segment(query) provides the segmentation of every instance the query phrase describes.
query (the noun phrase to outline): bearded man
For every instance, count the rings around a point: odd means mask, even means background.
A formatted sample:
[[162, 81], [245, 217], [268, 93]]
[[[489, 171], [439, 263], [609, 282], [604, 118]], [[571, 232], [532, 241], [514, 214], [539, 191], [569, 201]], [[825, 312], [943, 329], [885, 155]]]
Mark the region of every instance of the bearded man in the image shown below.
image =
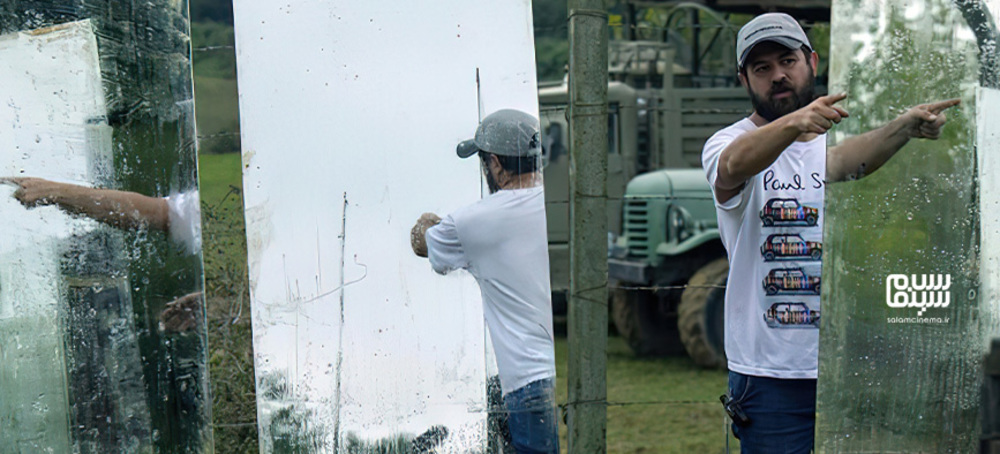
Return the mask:
[[[852, 137], [828, 149], [825, 133], [849, 114], [836, 104], [848, 96], [842, 93], [815, 98], [814, 87], [818, 58], [800, 24], [785, 13], [767, 13], [752, 19], [737, 35], [737, 67], [739, 79], [749, 92], [754, 110], [751, 115], [717, 132], [705, 144], [702, 157], [704, 171], [713, 189], [721, 237], [730, 263], [725, 302], [725, 346], [729, 371], [729, 393], [722, 399], [733, 420], [732, 431], [740, 439], [742, 453], [808, 453], [813, 449], [818, 354], [820, 298], [816, 291], [796, 291], [793, 299], [784, 293], [789, 289], [819, 289], [825, 182], [859, 178], [878, 169], [912, 138], [937, 139], [946, 120], [943, 110], [960, 103], [957, 99], [913, 107], [883, 127]], [[767, 278], [779, 274], [797, 277], [786, 278], [780, 292], [765, 292]]]

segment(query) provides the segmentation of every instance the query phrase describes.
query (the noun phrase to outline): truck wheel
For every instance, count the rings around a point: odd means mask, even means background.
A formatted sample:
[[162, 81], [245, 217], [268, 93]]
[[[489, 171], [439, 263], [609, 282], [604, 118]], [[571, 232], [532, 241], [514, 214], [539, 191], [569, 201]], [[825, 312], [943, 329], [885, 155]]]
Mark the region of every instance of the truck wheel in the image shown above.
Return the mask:
[[811, 226], [815, 226], [817, 222], [817, 217], [811, 214], [807, 216], [805, 220], [807, 225]]
[[773, 218], [769, 216], [765, 216], [767, 217], [762, 218], [763, 224], [766, 228], [767, 227], [773, 226], [774, 222]]
[[671, 316], [669, 308], [662, 305], [669, 305], [669, 297], [660, 298], [654, 292], [647, 290], [612, 289], [612, 319], [619, 334], [627, 343], [637, 356], [661, 356], [682, 355], [684, 351], [677, 328], [676, 312]]
[[726, 364], [724, 345], [724, 312], [725, 288], [729, 267], [727, 259], [723, 258], [711, 262], [696, 272], [689, 281], [688, 287], [683, 293], [679, 310], [679, 329], [681, 339], [689, 355], [697, 365], [708, 368], [724, 368]]
[[810, 257], [814, 260], [820, 260], [822, 255], [822, 251], [818, 249], [813, 249], [810, 254]]
[[763, 255], [765, 261], [770, 261], [774, 260], [775, 256], [773, 252], [771, 251], [766, 251]]

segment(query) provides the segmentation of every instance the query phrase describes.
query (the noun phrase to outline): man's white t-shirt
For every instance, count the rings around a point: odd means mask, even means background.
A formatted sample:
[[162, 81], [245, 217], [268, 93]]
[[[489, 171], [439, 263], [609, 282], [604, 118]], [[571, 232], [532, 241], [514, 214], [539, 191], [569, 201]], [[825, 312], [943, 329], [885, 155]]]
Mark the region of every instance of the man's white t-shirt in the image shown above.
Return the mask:
[[486, 323], [490, 331], [504, 396], [534, 381], [555, 377], [554, 345], [544, 195], [542, 186], [523, 189], [501, 190], [471, 205], [462, 208], [447, 216], [437, 225], [427, 230], [426, 236], [429, 261], [436, 272], [443, 274], [458, 269], [466, 269], [475, 277], [481, 289]]
[[190, 254], [200, 253], [202, 246], [199, 191], [195, 190], [185, 192], [176, 193], [165, 198], [168, 205], [169, 227], [170, 238], [184, 247], [186, 252]]
[[[793, 142], [769, 168], [749, 179], [740, 193], [724, 203], [715, 202], [721, 238], [729, 256], [730, 267], [725, 298], [725, 346], [729, 369], [742, 374], [788, 379], [817, 378], [820, 305], [823, 207], [826, 164], [826, 135], [821, 135], [809, 142]], [[703, 167], [713, 188], [717, 179], [719, 159], [723, 150], [739, 136], [758, 128], [748, 117], [717, 132], [706, 143], [702, 155]]]

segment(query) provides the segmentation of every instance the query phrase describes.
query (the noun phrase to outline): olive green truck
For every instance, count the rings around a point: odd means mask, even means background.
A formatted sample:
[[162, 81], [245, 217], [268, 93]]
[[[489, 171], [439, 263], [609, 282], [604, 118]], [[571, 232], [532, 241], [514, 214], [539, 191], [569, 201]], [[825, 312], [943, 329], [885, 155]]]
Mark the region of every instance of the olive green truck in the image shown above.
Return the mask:
[[[728, 268], [718, 232], [713, 198], [701, 167], [700, 155], [705, 140], [719, 129], [748, 115], [751, 106], [745, 89], [735, 86], [699, 86], [696, 77], [675, 62], [675, 48], [665, 42], [611, 41], [609, 59], [608, 174], [609, 264], [611, 318], [618, 332], [638, 355], [673, 355], [687, 353], [699, 364], [707, 367], [724, 366], [722, 297]], [[545, 167], [544, 171], [554, 309], [557, 316], [566, 313], [566, 294], [569, 284], [569, 235], [568, 132], [566, 116], [567, 84], [563, 83], [543, 85], [539, 92]]]

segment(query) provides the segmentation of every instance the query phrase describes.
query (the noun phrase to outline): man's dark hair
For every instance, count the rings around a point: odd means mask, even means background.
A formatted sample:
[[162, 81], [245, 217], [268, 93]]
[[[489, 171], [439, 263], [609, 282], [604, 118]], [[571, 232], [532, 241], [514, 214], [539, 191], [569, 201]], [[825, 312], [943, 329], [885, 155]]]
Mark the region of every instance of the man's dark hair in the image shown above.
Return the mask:
[[536, 156], [523, 157], [500, 155], [480, 150], [479, 155], [484, 163], [488, 160], [490, 155], [496, 156], [501, 167], [505, 170], [515, 175], [519, 175], [538, 171], [540, 164], [540, 157]]

